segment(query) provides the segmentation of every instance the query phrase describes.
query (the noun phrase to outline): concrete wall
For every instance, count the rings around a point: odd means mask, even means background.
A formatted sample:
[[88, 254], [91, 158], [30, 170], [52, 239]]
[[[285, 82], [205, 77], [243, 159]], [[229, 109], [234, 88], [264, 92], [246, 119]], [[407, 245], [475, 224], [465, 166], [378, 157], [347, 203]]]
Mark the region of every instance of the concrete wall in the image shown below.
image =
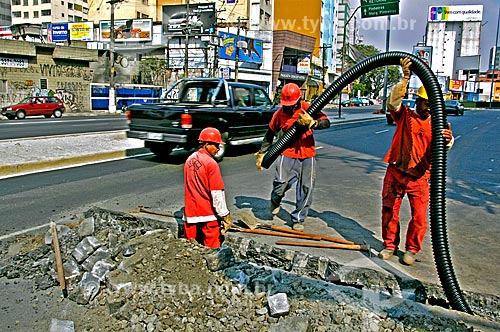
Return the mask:
[[[16, 68], [0, 60], [0, 106], [5, 106], [17, 103], [27, 96], [39, 94], [46, 94], [51, 90], [64, 101], [67, 112], [85, 112], [90, 111], [90, 85], [93, 80], [93, 72], [90, 68], [89, 63], [97, 61], [97, 51], [86, 49], [84, 44], [75, 43], [71, 46], [59, 46], [52, 44], [45, 44], [13, 40], [0, 40], [0, 58], [11, 60], [28, 60], [27, 68]], [[46, 89], [41, 85], [45, 80], [47, 84]]]

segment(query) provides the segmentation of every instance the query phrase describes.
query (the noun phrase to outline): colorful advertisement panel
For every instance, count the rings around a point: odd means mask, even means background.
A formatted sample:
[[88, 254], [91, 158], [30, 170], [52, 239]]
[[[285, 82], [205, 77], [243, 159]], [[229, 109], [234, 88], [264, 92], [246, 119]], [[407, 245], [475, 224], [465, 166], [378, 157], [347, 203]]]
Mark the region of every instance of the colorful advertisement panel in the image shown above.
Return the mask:
[[432, 46], [414, 46], [413, 48], [413, 52], [412, 54], [419, 58], [424, 62], [430, 67], [431, 67], [432, 55]]
[[[150, 41], [152, 40], [152, 19], [126, 19], [124, 20], [114, 20], [114, 32], [115, 42]], [[111, 23], [110, 21], [100, 21], [99, 25], [100, 29], [100, 41], [109, 41], [111, 35], [110, 31]]]
[[68, 23], [49, 23], [47, 26], [47, 38], [49, 43], [61, 43], [69, 40], [68, 37]]
[[429, 6], [428, 17], [428, 22], [442, 22], [471, 21], [482, 21], [483, 5], [459, 5], [455, 6]]
[[216, 15], [215, 12], [215, 3], [200, 3], [198, 4], [189, 4], [189, 9], [187, 5], [168, 5], [162, 6], [162, 17], [163, 33], [167, 35], [174, 36], [185, 35], [186, 33], [190, 35], [196, 35], [211, 34], [215, 32]]
[[[262, 63], [262, 58], [263, 44], [262, 40], [252, 39], [244, 36], [240, 36], [238, 41], [242, 41], [246, 42], [246, 48], [239, 48], [239, 52], [238, 56], [240, 61], [245, 62]], [[219, 49], [219, 58], [221, 59], [236, 60], [236, 49], [237, 35], [229, 33], [223, 32], [219, 32], [219, 36], [222, 41], [222, 45]]]
[[93, 41], [94, 39], [94, 25], [93, 21], [89, 21], [91, 22], [73, 22], [68, 24], [70, 37], [71, 40], [89, 41]]

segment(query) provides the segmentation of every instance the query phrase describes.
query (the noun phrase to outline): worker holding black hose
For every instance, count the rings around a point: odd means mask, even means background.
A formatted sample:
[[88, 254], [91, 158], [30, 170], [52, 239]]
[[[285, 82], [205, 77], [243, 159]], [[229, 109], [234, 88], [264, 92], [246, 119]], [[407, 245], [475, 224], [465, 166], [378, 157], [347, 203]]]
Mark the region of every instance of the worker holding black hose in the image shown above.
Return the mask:
[[256, 167], [262, 171], [262, 163], [265, 153], [270, 149], [275, 135], [279, 137], [289, 130], [292, 126], [297, 125], [302, 132], [301, 136], [291, 145], [286, 148], [278, 158], [276, 164], [276, 170], [271, 194], [270, 209], [271, 214], [275, 215], [279, 213], [281, 202], [287, 191], [295, 184], [296, 188], [296, 200], [295, 209], [291, 212], [292, 229], [299, 231], [304, 231], [303, 223], [308, 214], [309, 208], [312, 202], [312, 193], [315, 179], [316, 151], [313, 130], [325, 129], [330, 127], [330, 121], [324, 112], [318, 112], [312, 116], [306, 112], [310, 104], [302, 100], [302, 96], [299, 86], [293, 83], [288, 83], [282, 88], [280, 101], [282, 105], [273, 115], [263, 141], [260, 151], [256, 153]]
[[[384, 249], [378, 254], [381, 259], [389, 259], [395, 254], [400, 243], [400, 235], [399, 212], [403, 197], [407, 195], [411, 210], [411, 219], [407, 228], [405, 247], [406, 251], [402, 258], [404, 264], [411, 265], [416, 261], [416, 255], [422, 250], [422, 244], [427, 228], [427, 211], [430, 194], [428, 181], [430, 176], [432, 129], [428, 96], [423, 85], [418, 89], [415, 112], [401, 103], [407, 91], [407, 86], [411, 73], [410, 67], [412, 63], [409, 58], [400, 60], [404, 76], [401, 82], [395, 85], [392, 90], [387, 105], [391, 115], [396, 124], [396, 129], [391, 146], [384, 159], [388, 164], [386, 174], [384, 178], [382, 194], [382, 235], [384, 243]], [[447, 144], [447, 150], [451, 149], [454, 140], [450, 125], [448, 125], [448, 129], [443, 129], [442, 134]]]

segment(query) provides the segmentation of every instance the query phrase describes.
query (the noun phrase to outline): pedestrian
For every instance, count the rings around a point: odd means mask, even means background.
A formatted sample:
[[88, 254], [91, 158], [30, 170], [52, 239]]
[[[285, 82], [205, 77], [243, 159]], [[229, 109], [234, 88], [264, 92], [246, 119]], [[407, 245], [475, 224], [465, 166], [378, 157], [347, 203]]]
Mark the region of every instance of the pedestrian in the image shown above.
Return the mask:
[[[407, 91], [407, 84], [411, 74], [410, 67], [412, 62], [407, 58], [400, 60], [404, 76], [401, 82], [393, 87], [387, 105], [396, 127], [391, 146], [384, 159], [388, 164], [383, 184], [382, 197], [382, 236], [384, 243], [384, 249], [379, 253], [379, 257], [385, 260], [390, 258], [396, 252], [400, 242], [400, 232], [399, 215], [402, 199], [407, 195], [411, 210], [411, 216], [406, 235], [405, 252], [402, 259], [404, 264], [411, 265], [416, 261], [416, 255], [422, 250], [422, 244], [427, 228], [427, 211], [429, 200], [429, 186], [428, 181], [430, 177], [431, 150], [432, 130], [428, 97], [423, 85], [417, 91], [416, 108], [415, 112], [401, 103]], [[442, 134], [447, 144], [447, 150], [451, 149], [454, 140], [450, 125], [448, 125], [448, 129], [443, 129]]]
[[296, 188], [296, 198], [295, 209], [291, 212], [292, 229], [300, 231], [304, 230], [303, 222], [307, 216], [312, 200], [312, 195], [316, 173], [315, 171], [316, 163], [315, 157], [316, 153], [313, 130], [325, 129], [330, 127], [330, 122], [327, 116], [322, 112], [317, 112], [314, 116], [310, 116], [306, 111], [310, 105], [302, 100], [300, 88], [295, 83], [288, 83], [282, 88], [280, 100], [281, 106], [273, 115], [259, 151], [256, 155], [256, 165], [258, 169], [262, 170], [261, 164], [264, 156], [271, 146], [275, 136], [280, 137], [294, 125], [298, 124], [298, 130], [303, 131], [300, 137], [283, 151], [276, 161], [276, 168], [270, 203], [270, 212], [274, 215], [278, 214], [281, 202], [287, 191], [295, 184]]
[[189, 240], [195, 239], [200, 243], [211, 248], [216, 248], [220, 247], [221, 241], [221, 237], [232, 225], [230, 214], [226, 204], [224, 189], [224, 185], [219, 166], [214, 157], [220, 148], [220, 144], [224, 144], [222, 140], [220, 132], [216, 128], [208, 127], [201, 131], [199, 138], [201, 146], [198, 150], [189, 156], [185, 163], [184, 170], [184, 196], [185, 200], [184, 213], [184, 224], [185, 238]]

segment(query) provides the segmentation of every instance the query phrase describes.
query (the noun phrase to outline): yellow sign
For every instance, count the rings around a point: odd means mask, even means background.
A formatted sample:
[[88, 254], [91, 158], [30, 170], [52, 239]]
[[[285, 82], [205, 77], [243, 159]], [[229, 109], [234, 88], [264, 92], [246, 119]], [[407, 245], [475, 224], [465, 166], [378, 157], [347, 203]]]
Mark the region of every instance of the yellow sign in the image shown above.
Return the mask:
[[77, 22], [75, 23], [69, 23], [69, 27], [71, 40], [93, 41], [93, 22]]

